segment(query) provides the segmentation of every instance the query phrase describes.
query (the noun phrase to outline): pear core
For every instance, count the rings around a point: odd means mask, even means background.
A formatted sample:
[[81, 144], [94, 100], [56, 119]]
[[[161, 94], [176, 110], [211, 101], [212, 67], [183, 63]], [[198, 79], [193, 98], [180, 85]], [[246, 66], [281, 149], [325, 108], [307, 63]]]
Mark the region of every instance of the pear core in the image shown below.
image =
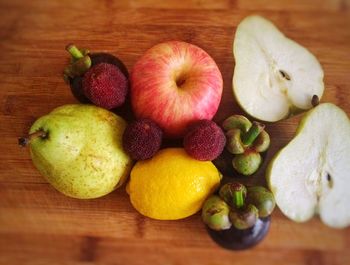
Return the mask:
[[233, 79], [233, 91], [236, 98], [241, 107], [251, 116], [262, 121], [274, 122], [285, 118], [289, 115], [312, 107], [311, 102], [313, 95], [317, 95], [320, 100], [324, 91], [323, 75], [323, 71], [315, 56], [302, 46], [287, 37], [275, 27], [273, 23], [259, 16], [247, 16], [238, 26], [235, 35], [233, 50], [235, 61], [235, 67]]
[[292, 220], [299, 222], [304, 222], [312, 218], [315, 214], [319, 214], [322, 221], [327, 225], [336, 228], [342, 228], [350, 225], [350, 206], [349, 202], [350, 198], [350, 158], [349, 154], [350, 148], [350, 122], [345, 112], [338, 107], [330, 103], [324, 103], [309, 111], [304, 117], [300, 123], [295, 138], [274, 157], [269, 166], [267, 172], [267, 179], [270, 189], [274, 194], [277, 204], [283, 213]]

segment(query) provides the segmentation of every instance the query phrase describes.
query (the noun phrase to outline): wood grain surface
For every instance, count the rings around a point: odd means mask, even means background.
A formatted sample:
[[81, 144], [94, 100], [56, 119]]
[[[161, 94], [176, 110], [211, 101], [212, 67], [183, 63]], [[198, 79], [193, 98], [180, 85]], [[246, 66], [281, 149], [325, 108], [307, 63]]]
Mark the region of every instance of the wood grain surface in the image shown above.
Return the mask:
[[[266, 239], [254, 249], [241, 252], [230, 252], [216, 246], [208, 236], [198, 214], [180, 221], [157, 221], [143, 217], [132, 208], [124, 187], [102, 198], [93, 200], [78, 200], [65, 197], [53, 189], [40, 175], [32, 164], [28, 150], [17, 147], [17, 137], [27, 133], [34, 120], [60, 105], [76, 102], [60, 75], [68, 59], [64, 48], [67, 43], [72, 42], [95, 51], [111, 52], [121, 58], [130, 70], [137, 59], [151, 46], [165, 40], [181, 40], [193, 43], [203, 48], [216, 60], [224, 79], [224, 92], [220, 108], [214, 120], [220, 121], [231, 113], [242, 113], [232, 95], [231, 85], [234, 63], [231, 48], [236, 27], [241, 19], [250, 14], [260, 14], [273, 21], [285, 34], [311, 50], [319, 60], [324, 69], [326, 90], [321, 102], [333, 102], [350, 114], [350, 2], [345, 0], [311, 1], [216, 0], [162, 1], [147, 0], [93, 1], [36, 1], [0, 0], [0, 143], [0, 265], [25, 264], [41, 265], [84, 264], [198, 264], [288, 264], [343, 265], [350, 264], [350, 229], [334, 230], [325, 226], [316, 218], [304, 224], [297, 224], [284, 217], [278, 209], [274, 212], [271, 230]], [[266, 161], [293, 136], [300, 116], [266, 126], [272, 137], [272, 146]], [[252, 181], [264, 183], [264, 167]]]

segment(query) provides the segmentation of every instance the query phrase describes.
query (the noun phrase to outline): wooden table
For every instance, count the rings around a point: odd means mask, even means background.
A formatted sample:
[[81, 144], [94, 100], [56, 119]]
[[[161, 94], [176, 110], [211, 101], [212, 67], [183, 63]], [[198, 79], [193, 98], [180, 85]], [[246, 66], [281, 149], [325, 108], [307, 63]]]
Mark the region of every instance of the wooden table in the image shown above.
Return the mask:
[[[232, 96], [231, 83], [234, 63], [231, 50], [235, 29], [240, 20], [252, 13], [260, 14], [272, 20], [288, 36], [310, 49], [317, 57], [324, 68], [326, 90], [322, 101], [336, 103], [350, 115], [350, 4], [348, 0], [312, 1], [299, 0], [295, 1], [282, 0], [267, 2], [260, 0], [246, 1], [242, 0], [134, 1], [36, 1], [0, 0], [0, 135], [1, 139], [0, 170], [0, 265], [25, 264], [146, 264], [281, 264], [350, 264], [350, 229], [334, 230], [326, 227], [316, 218], [304, 224], [294, 223], [283, 216], [279, 210], [274, 211], [271, 231], [266, 239], [254, 249], [242, 252], [230, 252], [216, 246], [208, 236], [198, 214], [180, 221], [156, 221], [143, 217], [132, 208], [124, 187], [100, 199], [84, 201], [68, 198], [55, 191], [40, 175], [31, 162], [28, 150], [18, 147], [16, 138], [26, 133], [35, 119], [64, 104], [77, 102], [60, 76], [68, 58], [64, 48], [67, 43], [72, 42], [95, 51], [105, 51], [115, 54], [123, 60], [129, 69], [146, 49], [162, 41], [175, 39], [193, 43], [205, 49], [217, 62], [224, 78], [224, 96], [216, 118], [218, 122], [231, 113], [242, 113]], [[267, 160], [291, 139], [300, 116], [268, 126], [273, 142]], [[255, 179], [263, 183], [264, 175], [262, 170]]]

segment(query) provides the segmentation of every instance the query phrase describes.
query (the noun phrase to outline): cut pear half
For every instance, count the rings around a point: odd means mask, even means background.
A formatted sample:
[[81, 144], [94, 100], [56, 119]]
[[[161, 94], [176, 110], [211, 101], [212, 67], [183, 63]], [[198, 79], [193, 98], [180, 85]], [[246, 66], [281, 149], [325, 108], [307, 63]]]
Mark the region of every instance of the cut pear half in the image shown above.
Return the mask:
[[257, 119], [270, 122], [274, 122], [287, 117], [291, 114], [301, 110], [305, 110], [312, 107], [311, 102], [312, 97], [316, 94], [320, 100], [324, 90], [323, 75], [323, 71], [315, 56], [306, 49], [287, 37], [282, 33], [269, 21], [259, 16], [249, 16], [240, 23], [237, 28], [234, 41], [233, 50], [235, 61], [235, 67], [233, 79], [233, 90], [236, 98], [241, 107], [250, 115]]
[[350, 122], [345, 112], [338, 107], [330, 103], [324, 103], [309, 111], [303, 118], [299, 125], [295, 138], [274, 157], [267, 170], [267, 179], [269, 186], [275, 197], [277, 205], [286, 216], [297, 222], [303, 222], [312, 218], [315, 214], [319, 214], [322, 221], [327, 225], [336, 228], [343, 228], [350, 225]]

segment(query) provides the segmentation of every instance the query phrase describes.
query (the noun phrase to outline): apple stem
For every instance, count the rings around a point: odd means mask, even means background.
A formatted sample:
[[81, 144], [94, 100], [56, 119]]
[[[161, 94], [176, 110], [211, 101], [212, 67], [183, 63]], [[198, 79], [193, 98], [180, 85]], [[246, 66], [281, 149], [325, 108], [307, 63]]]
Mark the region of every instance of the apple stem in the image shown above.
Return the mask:
[[251, 127], [247, 133], [243, 135], [242, 139], [242, 143], [247, 146], [251, 145], [262, 131], [264, 130], [265, 126], [264, 124], [254, 121]]
[[84, 57], [84, 54], [73, 44], [68, 44], [65, 49], [70, 53], [73, 58], [73, 59], [77, 60], [80, 59]]
[[26, 137], [20, 137], [18, 140], [18, 144], [24, 147], [28, 145], [32, 140], [37, 138], [39, 137], [44, 138], [48, 135], [47, 134], [46, 132], [42, 130], [39, 130], [35, 132], [30, 134]]
[[317, 107], [315, 106], [319, 105], [320, 102], [318, 101], [320, 101], [318, 96], [317, 95], [313, 95], [312, 98], [311, 103], [313, 107]]

